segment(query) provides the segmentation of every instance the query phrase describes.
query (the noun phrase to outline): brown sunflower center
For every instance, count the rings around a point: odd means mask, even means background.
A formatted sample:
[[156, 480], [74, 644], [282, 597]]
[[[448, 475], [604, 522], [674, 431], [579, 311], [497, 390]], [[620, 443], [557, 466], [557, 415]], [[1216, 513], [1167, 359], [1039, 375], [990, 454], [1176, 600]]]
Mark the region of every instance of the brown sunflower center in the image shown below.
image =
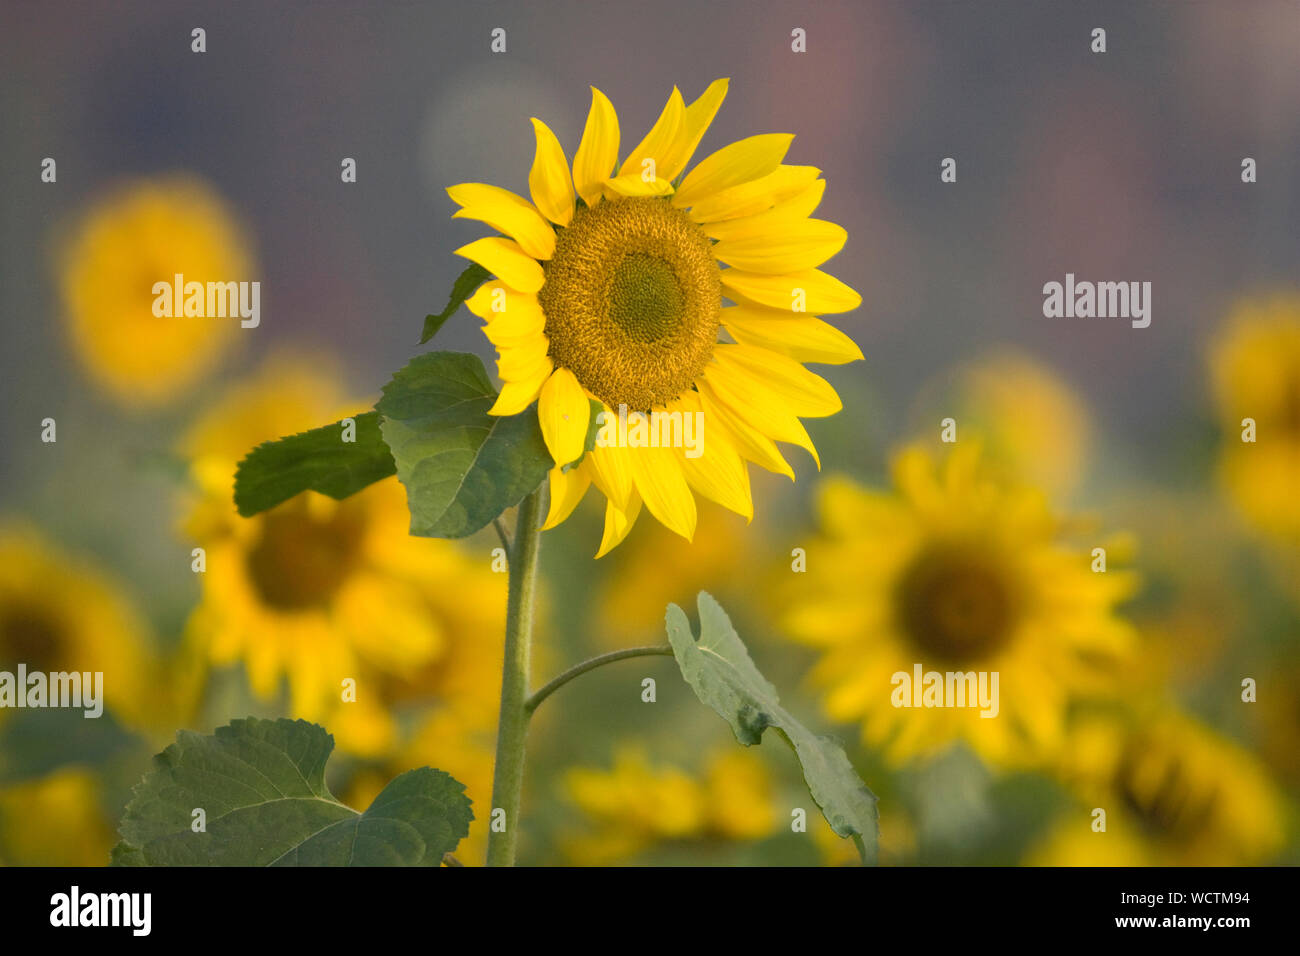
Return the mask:
[[46, 670], [60, 669], [65, 642], [64, 626], [48, 611], [37, 606], [20, 603], [0, 610], [0, 664], [24, 663], [31, 668]]
[[717, 340], [721, 302], [720, 273], [707, 236], [686, 215], [661, 198], [626, 198], [578, 210], [568, 227], [558, 233], [555, 255], [545, 264], [546, 281], [538, 294], [553, 362], [572, 371], [582, 385], [614, 409], [624, 403], [634, 412], [665, 405], [692, 388], [710, 358]]
[[903, 573], [896, 594], [896, 616], [903, 630], [914, 646], [938, 662], [960, 664], [987, 657], [1006, 644], [1014, 630], [1017, 614], [1015, 589], [1006, 568], [1001, 566], [995, 555], [968, 545], [941, 545], [922, 550]]
[[289, 503], [263, 516], [260, 536], [245, 557], [248, 574], [259, 596], [271, 607], [283, 610], [298, 610], [326, 605], [337, 592], [357, 563], [364, 527], [363, 516], [352, 506], [345, 503], [324, 517], [311, 513], [303, 501]]

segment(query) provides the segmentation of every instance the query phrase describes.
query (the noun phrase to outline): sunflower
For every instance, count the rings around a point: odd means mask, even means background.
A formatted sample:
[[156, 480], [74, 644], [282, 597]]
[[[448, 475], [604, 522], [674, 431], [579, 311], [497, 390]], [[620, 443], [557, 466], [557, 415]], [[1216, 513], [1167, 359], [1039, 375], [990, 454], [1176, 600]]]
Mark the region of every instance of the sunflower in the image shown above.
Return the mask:
[[[1219, 462], [1219, 476], [1232, 501], [1251, 524], [1270, 535], [1293, 544], [1300, 543], [1300, 508], [1295, 490], [1300, 487], [1300, 295], [1280, 295], [1274, 298], [1240, 302], [1211, 347], [1210, 361], [1218, 414], [1226, 438]], [[1254, 441], [1242, 441], [1243, 420], [1249, 418], [1255, 423]]]
[[[237, 461], [254, 445], [354, 411], [366, 403], [341, 404], [319, 362], [273, 360], [255, 380], [231, 389], [191, 431], [182, 445], [199, 491], [189, 504], [184, 533], [207, 553], [202, 596], [187, 625], [187, 636], [215, 666], [243, 662], [253, 692], [261, 699], [274, 700], [287, 679], [292, 716], [323, 722], [333, 731], [342, 749], [368, 756], [380, 755], [397, 742], [390, 702], [431, 698], [462, 709], [479, 723], [494, 721], [501, 649], [482, 637], [502, 630], [505, 576], [492, 574], [488, 560], [476, 561], [453, 543], [410, 537], [404, 492], [394, 479], [383, 480], [340, 502], [309, 491], [251, 519], [239, 518], [230, 497]], [[343, 680], [355, 681], [355, 700], [343, 701]]]
[[[1092, 572], [1091, 545], [1068, 540], [1065, 526], [1036, 489], [987, 476], [977, 442], [962, 440], [941, 463], [916, 445], [894, 459], [894, 493], [873, 492], [841, 477], [824, 481], [818, 497], [823, 536], [809, 544], [807, 570], [788, 585], [794, 594], [781, 618], [791, 636], [822, 651], [810, 678], [825, 691], [824, 708], [833, 720], [860, 722], [863, 740], [896, 764], [929, 757], [962, 739], [991, 764], [1027, 764], [1050, 755], [1063, 739], [1065, 707], [1072, 694], [1100, 690], [1132, 642], [1131, 627], [1116, 616], [1114, 606], [1134, 588], [1134, 577], [1120, 569]], [[983, 673], [989, 698], [997, 677], [997, 706], [915, 706], [899, 673], [912, 680], [919, 664], [922, 674], [959, 675], [965, 689]]]
[[[1190, 717], [1170, 708], [1158, 708], [1155, 712], [1126, 720], [1114, 715], [1087, 715], [1072, 729], [1061, 767], [1062, 776], [1087, 805], [1052, 829], [1031, 857], [1031, 862], [1052, 865], [1250, 865], [1268, 862], [1286, 841], [1281, 799], [1259, 760], [1253, 754]], [[1106, 810], [1106, 831], [1093, 833], [1091, 809]]]
[[[775, 441], [794, 443], [817, 455], [800, 418], [833, 415], [842, 405], [833, 388], [801, 362], [844, 363], [863, 357], [851, 339], [815, 315], [853, 310], [862, 301], [855, 291], [817, 268], [842, 248], [847, 233], [834, 223], [811, 218], [826, 187], [817, 168], [784, 164], [792, 135], [754, 135], [722, 148], [685, 171], [728, 91], [722, 78], [688, 106], [675, 87], [656, 124], [620, 163], [620, 123], [608, 97], [594, 88], [586, 126], [571, 168], [560, 143], [545, 123], [533, 118], [537, 149], [528, 180], [532, 202], [496, 186], [469, 182], [448, 189], [460, 217], [482, 221], [506, 235], [476, 240], [456, 251], [493, 275], [468, 302], [499, 354], [497, 369], [505, 385], [491, 413], [515, 416], [536, 402], [541, 430], [556, 466], [551, 472], [548, 529], [567, 519], [593, 482], [606, 499], [605, 526], [598, 557], [617, 545], [634, 525], [643, 505], [658, 521], [689, 540], [697, 527], [694, 491], [751, 520], [753, 512], [747, 462], [795, 478]], [[649, 447], [598, 438], [595, 449], [583, 456], [593, 400], [612, 422], [623, 412], [635, 428], [658, 429]], [[699, 448], [686, 449], [680, 425], [687, 418], [701, 424]]]
[[566, 800], [584, 815], [586, 827], [565, 834], [562, 841], [567, 858], [580, 865], [605, 865], [630, 859], [658, 843], [670, 841], [755, 840], [770, 835], [777, 823], [772, 781], [765, 765], [754, 754], [731, 747], [707, 755], [699, 777], [670, 764], [654, 764], [642, 746], [629, 743], [618, 747], [610, 770], [579, 766], [568, 771], [563, 782]]
[[0, 528], [0, 670], [11, 672], [22, 662], [30, 672], [102, 672], [105, 709], [135, 728], [156, 728], [170, 718], [171, 693], [154, 664], [152, 631], [121, 586], [93, 564], [64, 552], [32, 527], [18, 525]]
[[183, 274], [186, 282], [243, 281], [250, 279], [249, 244], [239, 224], [221, 197], [207, 183], [186, 174], [127, 183], [92, 207], [76, 225], [61, 248], [59, 279], [72, 350], [91, 378], [121, 404], [133, 407], [157, 406], [178, 395], [210, 372], [233, 343], [239, 319], [155, 316], [153, 285]]

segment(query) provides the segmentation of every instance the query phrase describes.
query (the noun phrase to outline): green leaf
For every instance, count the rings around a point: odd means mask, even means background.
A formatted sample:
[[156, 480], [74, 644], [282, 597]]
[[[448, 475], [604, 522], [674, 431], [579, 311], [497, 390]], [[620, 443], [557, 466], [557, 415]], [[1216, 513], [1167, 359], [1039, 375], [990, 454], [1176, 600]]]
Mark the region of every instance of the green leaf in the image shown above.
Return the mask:
[[381, 434], [378, 413], [373, 411], [355, 416], [355, 442], [343, 442], [341, 423], [335, 423], [257, 446], [240, 464], [235, 476], [234, 497], [240, 516], [250, 517], [310, 489], [337, 499], [345, 498], [394, 473], [395, 465]]
[[452, 291], [447, 305], [441, 313], [426, 316], [419, 344], [423, 345], [433, 338], [447, 320], [477, 289], [485, 281], [491, 277], [491, 273], [476, 263], [471, 263], [454, 282]]
[[[246, 718], [217, 729], [211, 737], [181, 730], [176, 742], [155, 757], [155, 768], [135, 787], [120, 827], [122, 842], [113, 850], [114, 865], [351, 866], [437, 866], [466, 834], [473, 815], [463, 785], [442, 771], [423, 768], [403, 773], [388, 784], [362, 814], [342, 804], [328, 790], [323, 777], [334, 739], [320, 726], [300, 720]], [[207, 815], [205, 831], [192, 830], [198, 807]]]
[[760, 674], [722, 607], [706, 592], [699, 592], [700, 638], [696, 640], [685, 613], [676, 604], [669, 604], [666, 617], [668, 637], [683, 676], [701, 701], [728, 721], [738, 741], [747, 746], [759, 743], [765, 729], [773, 726], [794, 749], [813, 797], [836, 834], [854, 839], [865, 863], [875, 861], [878, 833], [876, 798], [857, 774], [841, 745], [832, 737], [813, 734], [780, 705], [775, 687]]
[[406, 486], [411, 520], [410, 530], [413, 535], [456, 538], [475, 533], [537, 488], [553, 464], [542, 436], [534, 406], [508, 418], [487, 414], [497, 398], [479, 357], [467, 353], [434, 352], [418, 356], [392, 378], [377, 406], [383, 418], [382, 433], [395, 459], [399, 480]]

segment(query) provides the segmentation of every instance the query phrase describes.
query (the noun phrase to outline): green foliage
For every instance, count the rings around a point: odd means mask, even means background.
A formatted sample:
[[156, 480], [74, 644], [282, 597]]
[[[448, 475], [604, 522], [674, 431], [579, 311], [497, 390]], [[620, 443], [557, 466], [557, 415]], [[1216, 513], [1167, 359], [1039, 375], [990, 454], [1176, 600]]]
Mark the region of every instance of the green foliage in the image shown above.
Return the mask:
[[[473, 814], [463, 786], [443, 771], [422, 768], [403, 773], [389, 783], [363, 814], [345, 806], [330, 794], [323, 777], [334, 739], [322, 727], [303, 721], [246, 718], [220, 728], [211, 737], [181, 730], [175, 742], [154, 758], [155, 766], [135, 788], [120, 827], [122, 842], [113, 850], [114, 865], [351, 866], [437, 866], [467, 833]], [[197, 807], [206, 815], [204, 831], [192, 830]]]
[[235, 478], [234, 497], [240, 516], [249, 517], [269, 509], [306, 490], [313, 490], [337, 499], [346, 498], [374, 482], [394, 474], [394, 463], [381, 434], [378, 413], [372, 411], [355, 416], [355, 442], [343, 442], [342, 425], [337, 423], [259, 445], [240, 462]]
[[538, 487], [553, 464], [542, 436], [534, 408], [506, 418], [487, 414], [497, 398], [479, 357], [467, 353], [435, 352], [417, 356], [389, 382], [377, 407], [383, 418], [382, 432], [396, 464], [398, 477], [407, 489], [412, 535], [456, 538], [475, 533]]
[[471, 263], [455, 281], [447, 305], [441, 313], [426, 316], [419, 344], [423, 345], [433, 338], [442, 326], [491, 274], [477, 263]]
[[865, 863], [875, 861], [878, 839], [876, 798], [855, 771], [842, 747], [831, 737], [813, 734], [780, 705], [776, 689], [757, 669], [723, 609], [707, 592], [699, 592], [700, 637], [696, 640], [686, 615], [679, 606], [670, 603], [666, 617], [668, 637], [682, 675], [701, 701], [729, 722], [738, 741], [747, 746], [759, 743], [766, 728], [773, 727], [794, 749], [813, 797], [836, 834], [854, 839]]

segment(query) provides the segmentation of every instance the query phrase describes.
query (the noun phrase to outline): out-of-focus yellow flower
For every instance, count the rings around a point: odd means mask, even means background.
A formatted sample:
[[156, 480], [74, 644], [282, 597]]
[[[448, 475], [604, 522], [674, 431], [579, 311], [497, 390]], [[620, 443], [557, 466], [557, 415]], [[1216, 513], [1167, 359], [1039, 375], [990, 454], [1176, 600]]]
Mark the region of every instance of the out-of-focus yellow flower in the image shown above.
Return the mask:
[[138, 407], [159, 405], [193, 385], [216, 366], [240, 329], [240, 317], [159, 317], [154, 314], [154, 283], [172, 282], [178, 273], [189, 283], [252, 281], [248, 241], [227, 206], [208, 184], [187, 174], [128, 183], [92, 207], [75, 227], [60, 256], [60, 283], [72, 350], [91, 378], [123, 405]]
[[[1283, 808], [1278, 793], [1255, 755], [1189, 717], [1170, 709], [1126, 721], [1114, 716], [1090, 716], [1079, 721], [1063, 754], [1061, 773], [1085, 804], [1070, 821], [1062, 820], [1030, 858], [1031, 863], [1050, 865], [1252, 865], [1267, 861], [1284, 845]], [[1095, 833], [1091, 830], [1093, 808], [1106, 810], [1106, 831]]]
[[[272, 700], [287, 679], [292, 716], [322, 722], [335, 736], [341, 749], [374, 757], [397, 744], [390, 704], [405, 700], [436, 700], [481, 723], [495, 721], [502, 649], [495, 637], [503, 631], [505, 576], [492, 573], [488, 561], [476, 562], [453, 543], [411, 537], [405, 495], [395, 479], [383, 480], [340, 502], [310, 491], [250, 519], [238, 517], [231, 498], [236, 462], [259, 442], [317, 426], [365, 407], [364, 401], [343, 406], [317, 365], [276, 359], [252, 382], [233, 389], [192, 430], [182, 446], [201, 492], [190, 508], [184, 532], [207, 552], [202, 597], [186, 632], [217, 666], [242, 661], [255, 695]], [[343, 681], [355, 680], [355, 701], [344, 701]]]
[[[1247, 520], [1262, 531], [1290, 543], [1300, 543], [1300, 387], [1300, 296], [1292, 295], [1239, 303], [1213, 344], [1210, 359], [1218, 415], [1225, 435], [1219, 463], [1219, 477], [1232, 500]], [[1255, 441], [1242, 441], [1244, 418], [1255, 422]]]
[[1084, 399], [1049, 366], [1016, 349], [1005, 349], [980, 358], [944, 375], [942, 383], [922, 390], [925, 397], [918, 405], [917, 417], [926, 416], [924, 428], [938, 431], [941, 418], [952, 417], [957, 423], [959, 439], [980, 436], [990, 467], [1005, 469], [1011, 477], [1029, 482], [1061, 496], [1073, 490], [1085, 472], [1091, 456], [1094, 432], [1091, 417]]
[[[988, 762], [1001, 765], [1027, 765], [1051, 755], [1063, 742], [1065, 709], [1073, 695], [1101, 690], [1133, 642], [1132, 628], [1115, 614], [1115, 605], [1134, 589], [1134, 575], [1114, 568], [1093, 572], [1092, 542], [1071, 540], [1066, 524], [1050, 510], [1043, 495], [1027, 486], [991, 478], [982, 466], [978, 443], [962, 440], [940, 464], [919, 446], [904, 450], [894, 461], [895, 492], [875, 492], [842, 477], [825, 480], [818, 495], [822, 536], [809, 544], [807, 572], [794, 576], [783, 624], [793, 637], [822, 651], [810, 677], [825, 690], [824, 709], [833, 720], [860, 722], [863, 740], [896, 764], [931, 756], [963, 739]], [[931, 706], [912, 706], [923, 689], [910, 687], [918, 664], [924, 673], [946, 674], [986, 674], [985, 688], [992, 704], [994, 675], [998, 677], [997, 711], [930, 696]]]
[[168, 720], [172, 712], [170, 688], [163, 683], [151, 653], [154, 649], [150, 629], [120, 586], [99, 569], [60, 550], [33, 527], [22, 526], [0, 527], [0, 669], [13, 673], [20, 662], [31, 672], [103, 672], [103, 704], [114, 716], [137, 728], [153, 727]]
[[1270, 666], [1265, 673], [1257, 675], [1257, 701], [1251, 705], [1252, 711], [1259, 719], [1262, 736], [1261, 753], [1274, 773], [1294, 788], [1300, 789], [1300, 662], [1293, 659], [1285, 664]]
[[644, 749], [636, 744], [618, 747], [611, 769], [573, 768], [567, 772], [564, 784], [567, 798], [588, 818], [588, 828], [566, 834], [561, 841], [565, 854], [577, 865], [603, 865], [627, 860], [660, 841], [713, 839], [755, 840], [772, 833], [777, 821], [771, 782], [764, 764], [753, 754], [728, 748], [707, 758], [701, 780], [675, 766], [653, 764]]
[[114, 828], [102, 805], [100, 785], [96, 776], [84, 768], [69, 767], [58, 770], [40, 779], [0, 788], [0, 864], [23, 866], [106, 866], [115, 837]]
[[[710, 590], [724, 601], [729, 583], [743, 589], [747, 579], [736, 573], [747, 552], [752, 552], [753, 544], [745, 544], [745, 535], [754, 530], [719, 507], [705, 504], [700, 506], [697, 537], [691, 544], [656, 524], [620, 548], [611, 558], [615, 562], [600, 600], [595, 638], [601, 645], [612, 649], [663, 639], [665, 610], [669, 602], [691, 607], [699, 590]], [[626, 586], [629, 581], [637, 582], [635, 587]]]

